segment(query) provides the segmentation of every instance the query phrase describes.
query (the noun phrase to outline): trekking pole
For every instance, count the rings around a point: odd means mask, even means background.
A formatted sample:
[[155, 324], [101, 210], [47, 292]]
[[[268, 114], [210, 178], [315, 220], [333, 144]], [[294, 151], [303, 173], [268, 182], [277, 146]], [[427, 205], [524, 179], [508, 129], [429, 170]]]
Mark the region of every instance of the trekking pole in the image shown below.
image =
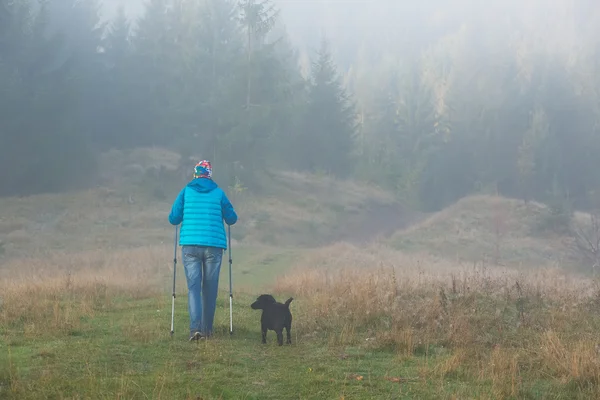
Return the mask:
[[173, 277], [172, 300], [172, 307], [171, 328], [170, 333], [171, 337], [173, 336], [174, 332], [174, 315], [175, 305], [176, 291], [175, 293], [176, 287], [176, 273], [177, 255], [176, 257], [177, 249], [177, 232], [178, 228], [179, 227], [175, 226], [174, 250], [174, 260]]
[[228, 237], [229, 259], [229, 288], [230, 322], [230, 335], [233, 334], [233, 330], [232, 309], [232, 302], [233, 298], [232, 289], [232, 267], [231, 244], [231, 227], [232, 226], [228, 225]]

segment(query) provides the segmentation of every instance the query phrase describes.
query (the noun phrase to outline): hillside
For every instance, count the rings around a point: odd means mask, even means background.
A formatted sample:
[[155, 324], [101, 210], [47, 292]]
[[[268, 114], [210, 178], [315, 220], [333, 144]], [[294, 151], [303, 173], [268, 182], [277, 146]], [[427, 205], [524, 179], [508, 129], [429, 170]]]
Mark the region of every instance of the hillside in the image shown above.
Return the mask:
[[[426, 255], [461, 263], [481, 262], [509, 266], [556, 266], [581, 267], [581, 262], [572, 253], [569, 239], [543, 229], [549, 217], [548, 207], [540, 204], [489, 196], [468, 197], [442, 211], [426, 217], [403, 207], [390, 193], [370, 185], [349, 181], [337, 181], [329, 177], [285, 171], [268, 173], [260, 179], [260, 190], [250, 191], [241, 183], [235, 187], [225, 187], [240, 215], [240, 221], [232, 230], [233, 243], [239, 247], [269, 248], [272, 252], [325, 246], [340, 242], [356, 245], [379, 243], [408, 255]], [[109, 152], [102, 157], [102, 184], [93, 189], [77, 192], [26, 197], [0, 199], [0, 256], [5, 259], [23, 256], [34, 257], [58, 251], [111, 251], [172, 243], [173, 229], [166, 220], [172, 201], [188, 179], [186, 168], [179, 155], [162, 149], [144, 148], [129, 152]]]
[[[92, 189], [67, 193], [0, 199], [0, 255], [5, 257], [34, 256], [56, 251], [114, 250], [171, 243], [174, 230], [167, 220], [172, 202], [188, 179], [185, 169], [181, 172], [179, 155], [160, 149], [138, 149], [131, 152], [111, 152], [104, 155], [101, 162], [102, 184]], [[224, 187], [240, 215], [239, 223], [231, 230], [236, 244], [294, 247], [318, 246], [336, 241], [345, 240], [355, 243], [369, 242], [406, 226], [414, 220], [416, 214], [404, 209], [390, 194], [372, 186], [350, 182], [339, 182], [324, 176], [310, 175], [284, 171], [270, 174], [262, 178], [260, 193], [250, 193], [241, 185], [235, 188]]]
[[581, 267], [581, 260], [572, 252], [571, 238], [554, 232], [548, 228], [552, 217], [549, 208], [543, 204], [531, 202], [526, 204], [523, 201], [490, 196], [472, 196], [461, 200], [449, 207], [406, 229], [396, 232], [388, 241], [391, 246], [406, 253], [423, 253], [469, 263], [480, 262], [516, 267], [551, 266]]

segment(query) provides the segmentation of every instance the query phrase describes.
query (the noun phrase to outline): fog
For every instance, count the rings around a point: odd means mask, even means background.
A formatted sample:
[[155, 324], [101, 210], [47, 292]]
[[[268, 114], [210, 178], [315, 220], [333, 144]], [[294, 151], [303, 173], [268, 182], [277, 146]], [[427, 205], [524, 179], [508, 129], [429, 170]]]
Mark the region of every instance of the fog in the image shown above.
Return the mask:
[[[422, 49], [444, 36], [452, 33], [464, 26], [485, 26], [492, 29], [496, 35], [508, 39], [519, 30], [523, 30], [522, 34], [539, 37], [539, 46], [551, 46], [558, 52], [569, 53], [582, 37], [598, 33], [597, 25], [600, 6], [593, 0], [568, 1], [564, 0], [529, 0], [524, 2], [517, 0], [494, 0], [483, 2], [475, 0], [429, 0], [416, 2], [400, 0], [273, 0], [274, 4], [280, 9], [281, 20], [295, 45], [308, 52], [317, 48], [322, 34], [326, 35], [333, 43], [340, 62], [349, 67], [359, 49], [366, 51], [373, 61], [381, 57], [382, 49], [401, 51]], [[118, 7], [122, 7], [133, 20], [144, 13], [144, 0], [105, 0], [103, 14], [107, 18], [114, 16]]]
[[[110, 149], [125, 150], [145, 146], [164, 147], [182, 154], [182, 160], [200, 156], [213, 158], [223, 165], [221, 179], [228, 184], [241, 181], [252, 190], [260, 190], [259, 178], [264, 170], [300, 170], [374, 182], [393, 192], [402, 201], [421, 210], [438, 210], [472, 193], [495, 193], [513, 197], [560, 203], [579, 208], [595, 207], [600, 180], [595, 172], [600, 166], [600, 81], [598, 74], [600, 39], [600, 8], [595, 1], [420, 1], [371, 0], [242, 2], [241, 8], [229, 1], [103, 0], [97, 13], [92, 2], [53, 0], [40, 12], [31, 0], [34, 19], [21, 18], [16, 5], [5, 0], [0, 31], [0, 93], [2, 97], [1, 165], [6, 173], [0, 181], [2, 195], [22, 195], [94, 185], [101, 181], [97, 157]], [[36, 179], [39, 168], [51, 169], [50, 178]], [[177, 4], [167, 9], [160, 4]]]

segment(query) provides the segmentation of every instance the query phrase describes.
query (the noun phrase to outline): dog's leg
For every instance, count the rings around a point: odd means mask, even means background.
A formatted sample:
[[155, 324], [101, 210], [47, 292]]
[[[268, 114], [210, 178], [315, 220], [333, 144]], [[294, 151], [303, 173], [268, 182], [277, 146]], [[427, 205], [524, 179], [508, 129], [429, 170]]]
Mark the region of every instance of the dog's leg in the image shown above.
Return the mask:
[[277, 331], [277, 337], [278, 345], [281, 346], [283, 345], [283, 328], [281, 328], [281, 329]]
[[265, 344], [266, 344], [266, 343], [267, 328], [266, 327], [262, 327], [262, 343]]
[[291, 336], [290, 331], [291, 327], [288, 325], [286, 325], [286, 329], [287, 339], [287, 344], [291, 344], [292, 343], [291, 340]]

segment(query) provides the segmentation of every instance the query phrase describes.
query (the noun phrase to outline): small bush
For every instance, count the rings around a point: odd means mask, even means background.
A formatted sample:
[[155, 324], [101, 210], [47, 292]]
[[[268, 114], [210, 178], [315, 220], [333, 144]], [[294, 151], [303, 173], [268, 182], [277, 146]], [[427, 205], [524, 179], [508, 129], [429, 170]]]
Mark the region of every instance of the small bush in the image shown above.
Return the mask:
[[561, 235], [565, 235], [570, 233], [570, 227], [573, 216], [574, 215], [573, 210], [565, 201], [554, 200], [554, 201], [549, 202], [547, 210], [541, 213], [535, 227], [538, 232], [543, 233], [551, 233]]

